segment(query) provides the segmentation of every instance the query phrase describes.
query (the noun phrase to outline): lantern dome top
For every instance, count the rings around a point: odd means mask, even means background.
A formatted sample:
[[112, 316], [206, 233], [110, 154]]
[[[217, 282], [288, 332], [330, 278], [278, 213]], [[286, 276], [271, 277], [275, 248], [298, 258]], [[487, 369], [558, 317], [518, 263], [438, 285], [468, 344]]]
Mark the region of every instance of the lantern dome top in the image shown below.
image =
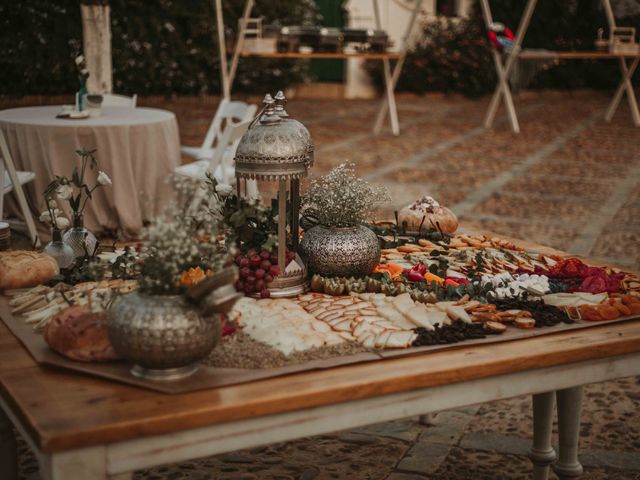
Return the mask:
[[252, 123], [241, 139], [235, 154], [235, 164], [236, 178], [252, 178], [266, 180], [293, 179], [306, 176], [309, 168], [313, 162], [313, 144], [307, 128], [301, 123], [289, 117], [285, 109], [286, 98], [280, 90], [274, 98], [268, 93], [263, 102], [265, 106], [258, 119]]

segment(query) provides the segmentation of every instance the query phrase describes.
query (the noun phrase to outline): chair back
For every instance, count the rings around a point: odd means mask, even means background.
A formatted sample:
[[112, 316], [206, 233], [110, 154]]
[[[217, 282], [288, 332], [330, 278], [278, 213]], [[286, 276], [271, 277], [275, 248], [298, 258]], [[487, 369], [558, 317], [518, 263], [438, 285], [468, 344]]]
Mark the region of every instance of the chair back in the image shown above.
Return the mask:
[[227, 145], [220, 141], [225, 127], [224, 123], [229, 124], [241, 122], [248, 120], [252, 120], [255, 115], [257, 110], [257, 106], [248, 104], [240, 101], [231, 101], [223, 99], [220, 103], [201, 146], [202, 150], [214, 149], [214, 145]]
[[137, 103], [137, 94], [130, 97], [124, 95], [112, 94], [102, 94], [103, 99], [101, 106], [106, 107], [126, 107], [135, 108]]
[[227, 178], [235, 175], [230, 173], [233, 169], [232, 160], [240, 140], [249, 127], [253, 120], [253, 118], [248, 119], [238, 123], [228, 122], [220, 137], [218, 145], [214, 151], [213, 155], [210, 160], [210, 170], [215, 173], [218, 166], [223, 173], [224, 181], [228, 183], [231, 179]]
[[[137, 94], [135, 94], [131, 97], [115, 94], [101, 94], [102, 98], [101, 107], [124, 107], [135, 108], [137, 103]], [[76, 109], [79, 103], [78, 98], [78, 92], [75, 95]]]

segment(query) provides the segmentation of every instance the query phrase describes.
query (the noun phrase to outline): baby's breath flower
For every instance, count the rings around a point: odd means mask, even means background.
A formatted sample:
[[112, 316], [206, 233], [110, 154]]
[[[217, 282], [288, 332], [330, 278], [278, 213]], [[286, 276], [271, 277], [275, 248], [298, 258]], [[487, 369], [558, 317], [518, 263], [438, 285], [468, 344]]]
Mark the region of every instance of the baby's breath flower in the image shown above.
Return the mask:
[[366, 222], [374, 211], [382, 204], [390, 200], [389, 193], [385, 188], [371, 185], [362, 178], [356, 177], [353, 163], [347, 162], [336, 167], [326, 175], [313, 180], [309, 189], [303, 198], [303, 207], [305, 211], [314, 215], [321, 225], [332, 227], [350, 227]]

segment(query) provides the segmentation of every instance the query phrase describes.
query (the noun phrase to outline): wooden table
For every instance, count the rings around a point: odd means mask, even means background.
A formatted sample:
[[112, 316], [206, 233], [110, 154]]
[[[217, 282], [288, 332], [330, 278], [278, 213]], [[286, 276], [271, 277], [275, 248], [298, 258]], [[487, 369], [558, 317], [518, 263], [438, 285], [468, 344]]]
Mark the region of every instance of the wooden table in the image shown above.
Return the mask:
[[[626, 93], [634, 125], [640, 128], [640, 112], [631, 80], [640, 62], [640, 54], [617, 54], [606, 52], [571, 51], [567, 52], [539, 51], [527, 51], [521, 49], [532, 16], [536, 8], [537, 0], [527, 0], [515, 37], [513, 47], [505, 53], [504, 62], [500, 51], [492, 47], [492, 54], [496, 70], [498, 81], [484, 121], [485, 128], [491, 127], [500, 104], [503, 99], [514, 134], [519, 133], [520, 128], [509, 83], [509, 79], [517, 59], [529, 60], [540, 59], [570, 60], [605, 59], [614, 59], [618, 61], [621, 75], [621, 80], [607, 109], [604, 118], [606, 122], [611, 122], [622, 98]], [[616, 21], [610, 0], [601, 0], [602, 5], [610, 32], [616, 27]], [[488, 30], [494, 22], [489, 0], [481, 0], [481, 6], [485, 23]]]
[[0, 404], [7, 417], [0, 412], [0, 479], [11, 479], [15, 472], [15, 445], [8, 420], [18, 429], [36, 454], [45, 479], [129, 479], [134, 470], [262, 445], [527, 394], [533, 394], [534, 422], [534, 443], [531, 453], [535, 479], [545, 479], [556, 454], [550, 444], [554, 397], [558, 402], [560, 439], [559, 461], [553, 467], [562, 479], [578, 476], [582, 469], [577, 458], [581, 385], [640, 374], [640, 319], [586, 329], [475, 348], [462, 346], [456, 349], [287, 376], [252, 383], [179, 395], [166, 395], [38, 365], [0, 321]]

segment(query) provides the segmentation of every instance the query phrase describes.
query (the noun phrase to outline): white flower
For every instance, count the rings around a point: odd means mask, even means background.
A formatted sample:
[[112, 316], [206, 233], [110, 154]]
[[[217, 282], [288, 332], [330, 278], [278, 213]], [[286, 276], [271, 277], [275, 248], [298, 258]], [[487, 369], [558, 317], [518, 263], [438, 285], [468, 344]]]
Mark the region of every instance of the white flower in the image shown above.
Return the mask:
[[70, 221], [65, 217], [59, 217], [56, 219], [57, 227], [63, 229], [69, 227], [70, 223]]
[[49, 199], [48, 202], [48, 206], [53, 209], [57, 208], [57, 203], [55, 199]]
[[40, 214], [39, 220], [43, 222], [51, 222], [51, 215], [49, 211], [45, 211]]
[[80, 55], [76, 57], [75, 60], [76, 65], [81, 65], [84, 61], [84, 56], [82, 55]]
[[85, 68], [81, 70], [81, 74], [87, 76], [89, 76], [89, 70], [86, 68]]
[[108, 175], [104, 172], [100, 170], [97, 179], [97, 183], [100, 185], [107, 186], [111, 186], [112, 182]]
[[73, 188], [69, 185], [61, 185], [57, 188], [56, 192], [57, 196], [62, 200], [69, 200], [71, 197], [73, 193]]
[[215, 188], [216, 193], [221, 196], [224, 197], [228, 196], [232, 193], [234, 189], [231, 185], [227, 184], [217, 184]]

